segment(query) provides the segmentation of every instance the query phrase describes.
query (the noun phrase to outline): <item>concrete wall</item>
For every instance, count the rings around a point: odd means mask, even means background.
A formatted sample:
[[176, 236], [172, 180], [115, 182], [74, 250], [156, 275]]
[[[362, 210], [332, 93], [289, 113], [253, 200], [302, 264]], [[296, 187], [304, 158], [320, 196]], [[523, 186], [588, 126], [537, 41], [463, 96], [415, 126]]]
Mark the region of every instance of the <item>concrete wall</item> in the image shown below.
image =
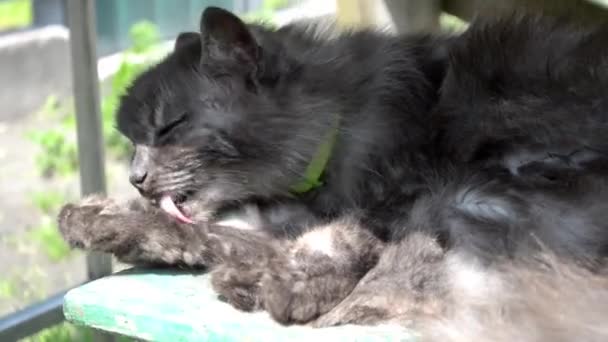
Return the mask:
[[0, 121], [12, 121], [34, 112], [42, 106], [49, 95], [67, 96], [71, 93], [71, 81], [69, 39], [69, 34], [67, 28], [60, 26], [48, 26], [43, 28], [7, 34], [0, 37]]

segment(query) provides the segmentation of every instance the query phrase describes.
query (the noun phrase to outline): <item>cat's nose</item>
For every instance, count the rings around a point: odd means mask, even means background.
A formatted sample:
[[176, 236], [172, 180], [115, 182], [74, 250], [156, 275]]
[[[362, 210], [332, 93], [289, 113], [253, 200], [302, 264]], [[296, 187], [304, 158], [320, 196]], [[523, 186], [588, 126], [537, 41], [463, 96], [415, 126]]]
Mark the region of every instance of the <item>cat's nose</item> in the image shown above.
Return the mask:
[[130, 183], [141, 192], [145, 190], [144, 187], [145, 182], [148, 175], [148, 171], [150, 168], [150, 162], [151, 150], [148, 146], [136, 145], [133, 157], [131, 164], [129, 178]]
[[147, 171], [143, 170], [132, 170], [129, 176], [129, 179], [130, 183], [138, 189], [141, 190], [143, 189], [143, 185], [147, 177]]

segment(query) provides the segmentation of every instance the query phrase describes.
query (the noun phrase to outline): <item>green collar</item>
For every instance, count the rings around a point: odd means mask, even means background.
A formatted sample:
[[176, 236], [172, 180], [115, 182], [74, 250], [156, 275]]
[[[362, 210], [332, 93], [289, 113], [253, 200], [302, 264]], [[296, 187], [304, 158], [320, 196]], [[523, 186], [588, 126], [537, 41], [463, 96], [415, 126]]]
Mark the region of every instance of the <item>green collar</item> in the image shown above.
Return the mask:
[[303, 194], [315, 189], [323, 185], [321, 178], [324, 172], [334, 147], [338, 132], [340, 119], [339, 115], [334, 115], [334, 123], [332, 129], [327, 134], [323, 142], [319, 146], [316, 153], [307, 167], [302, 178], [291, 187], [291, 193], [296, 194]]

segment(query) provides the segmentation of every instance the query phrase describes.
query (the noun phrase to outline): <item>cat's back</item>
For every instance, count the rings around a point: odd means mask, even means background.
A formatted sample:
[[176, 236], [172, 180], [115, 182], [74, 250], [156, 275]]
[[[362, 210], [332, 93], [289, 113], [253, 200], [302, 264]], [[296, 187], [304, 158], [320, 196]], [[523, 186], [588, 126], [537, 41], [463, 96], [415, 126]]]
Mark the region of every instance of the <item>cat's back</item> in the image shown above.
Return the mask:
[[[372, 28], [345, 28], [338, 25], [331, 19], [323, 18], [300, 20], [282, 27], [273, 34], [284, 46], [288, 56], [297, 60], [302, 64], [318, 66], [322, 70], [327, 68], [338, 72], [322, 75], [328, 79], [335, 77], [343, 77], [355, 80], [363, 85], [367, 82], [372, 85], [374, 76], [382, 76], [388, 74], [396, 78], [409, 76], [427, 72], [433, 72], [433, 79], [441, 77], [445, 67], [444, 63], [447, 57], [447, 47], [453, 37], [447, 35], [441, 36], [423, 32], [411, 34], [395, 34], [384, 30]], [[427, 82], [421, 77], [418, 83]], [[416, 86], [415, 81], [407, 86]], [[431, 67], [436, 68], [431, 71]]]
[[[461, 80], [467, 77], [476, 79], [480, 86], [485, 86], [488, 92], [493, 92], [497, 95], [518, 93], [516, 86], [520, 87], [519, 92], [528, 91], [545, 92], [572, 91], [571, 87], [583, 87], [608, 83], [608, 26], [581, 26], [565, 19], [557, 19], [536, 15], [514, 15], [498, 19], [477, 20], [452, 46], [450, 54], [451, 67]], [[559, 89], [558, 84], [571, 88]]]
[[465, 161], [491, 157], [502, 157], [506, 153], [524, 153], [568, 152], [586, 145], [601, 149], [608, 147], [608, 42], [608, 27], [581, 27], [566, 21], [537, 16], [515, 15], [498, 20], [482, 20], [475, 23], [451, 46], [448, 70], [442, 89], [442, 95], [434, 117], [442, 145], [449, 155]]

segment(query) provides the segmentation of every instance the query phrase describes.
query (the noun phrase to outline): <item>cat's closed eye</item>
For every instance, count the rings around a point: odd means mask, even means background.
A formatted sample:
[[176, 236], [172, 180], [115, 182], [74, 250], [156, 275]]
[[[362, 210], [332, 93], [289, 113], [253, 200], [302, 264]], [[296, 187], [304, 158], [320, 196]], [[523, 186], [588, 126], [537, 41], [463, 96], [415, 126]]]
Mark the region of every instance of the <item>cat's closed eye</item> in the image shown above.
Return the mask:
[[158, 130], [157, 134], [159, 138], [163, 138], [165, 137], [175, 129], [186, 122], [187, 120], [187, 115], [185, 112], [176, 119], [163, 126], [163, 127]]

